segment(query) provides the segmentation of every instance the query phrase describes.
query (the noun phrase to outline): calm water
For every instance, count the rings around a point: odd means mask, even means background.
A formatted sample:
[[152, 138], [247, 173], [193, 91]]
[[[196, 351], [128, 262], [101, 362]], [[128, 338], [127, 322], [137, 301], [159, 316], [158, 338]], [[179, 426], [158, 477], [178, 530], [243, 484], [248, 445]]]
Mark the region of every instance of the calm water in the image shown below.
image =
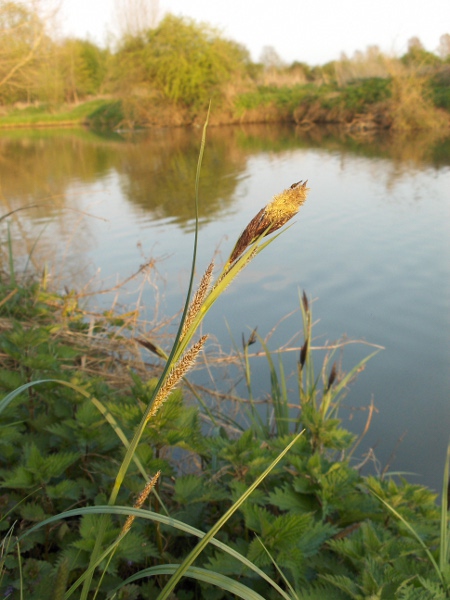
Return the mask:
[[[412, 472], [410, 479], [440, 490], [444, 458], [450, 431], [450, 140], [419, 136], [408, 139], [384, 137], [356, 140], [331, 132], [302, 132], [287, 126], [222, 127], [209, 129], [201, 183], [199, 273], [215, 254], [217, 263], [224, 261], [245, 225], [271, 197], [297, 180], [308, 178], [311, 192], [294, 225], [251, 264], [216, 306], [203, 327], [217, 337], [225, 351], [231, 346], [229, 328], [235, 340], [256, 326], [263, 337], [285, 316], [298, 308], [298, 292], [304, 290], [314, 301], [316, 345], [341, 338], [361, 339], [384, 347], [352, 386], [341, 415], [354, 432], [362, 431], [371, 398], [378, 411], [358, 453], [359, 460], [373, 446], [382, 469], [390, 461], [390, 470]], [[158, 284], [158, 294], [149, 282], [140, 296], [150, 318], [176, 314], [181, 305], [188, 276], [193, 239], [193, 188], [201, 131], [176, 129], [147, 132], [132, 136], [101, 136], [82, 131], [58, 131], [0, 133], [0, 197], [3, 212], [36, 204], [9, 220], [17, 257], [31, 255], [38, 269], [46, 262], [59, 274], [58, 284], [79, 288], [90, 280], [108, 287], [134, 273], [146, 259], [157, 258], [152, 280]], [[301, 325], [298, 312], [281, 322], [269, 341], [272, 349], [288, 342]], [[367, 345], [347, 345], [343, 355], [343, 366], [348, 369], [372, 350]], [[270, 389], [267, 371], [261, 358], [254, 363], [254, 381], [261, 396]], [[297, 352], [286, 356], [285, 372], [294, 371]], [[127, 287], [139, 293], [139, 279]], [[136, 293], [120, 300], [135, 303]], [[295, 399], [295, 379], [291, 379], [292, 398]], [[7, 233], [2, 221], [2, 240]], [[101, 301], [111, 303], [111, 294]]]

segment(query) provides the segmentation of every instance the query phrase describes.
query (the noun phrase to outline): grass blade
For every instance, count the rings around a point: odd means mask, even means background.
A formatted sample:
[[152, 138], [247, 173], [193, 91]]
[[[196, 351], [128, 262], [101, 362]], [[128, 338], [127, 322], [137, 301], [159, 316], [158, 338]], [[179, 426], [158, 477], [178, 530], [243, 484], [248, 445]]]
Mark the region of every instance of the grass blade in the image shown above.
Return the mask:
[[439, 566], [441, 571], [443, 572], [449, 561], [449, 503], [449, 477], [450, 455], [450, 443], [447, 448], [447, 454], [444, 468], [442, 497], [441, 506], [440, 531], [440, 545]]
[[167, 600], [174, 589], [184, 574], [187, 568], [190, 567], [195, 560], [201, 553], [206, 546], [226, 522], [239, 508], [247, 499], [256, 488], [282, 459], [302, 435], [303, 431], [294, 437], [294, 438], [278, 456], [256, 480], [248, 489], [230, 508], [216, 523], [179, 566], [176, 571], [158, 597], [157, 600]]
[[420, 536], [416, 531], [400, 513], [386, 501], [377, 494], [371, 489], [371, 493], [392, 512], [397, 519], [401, 522], [417, 541], [422, 548], [423, 548], [439, 579], [445, 590], [445, 583], [442, 572], [439, 566], [428, 548]]
[[[262, 596], [253, 590], [241, 583], [224, 575], [201, 568], [191, 566], [185, 571], [185, 576], [206, 583], [216, 586], [222, 590], [227, 591], [244, 600], [265, 600]], [[140, 579], [147, 577], [161, 575], [173, 575], [180, 566], [176, 564], [167, 564], [146, 569], [137, 573], [122, 583], [122, 586]]]
[[[132, 507], [122, 506], [98, 505], [94, 506], [74, 509], [53, 516], [35, 525], [21, 535], [18, 539], [22, 540], [32, 533], [40, 529], [48, 526], [63, 519], [76, 517], [88, 514], [97, 514], [101, 515], [108, 514], [121, 515], [126, 516], [133, 515], [140, 518], [157, 522], [169, 526], [173, 527], [190, 535], [203, 539], [206, 534], [202, 531], [181, 521], [165, 515], [144, 509], [139, 509]], [[209, 543], [236, 559], [267, 582], [286, 600], [291, 600], [289, 596], [263, 571], [256, 566], [248, 559], [232, 548], [212, 537]], [[91, 567], [93, 571], [114, 549], [121, 540], [123, 536], [118, 536], [114, 543], [99, 557], [98, 562]], [[74, 583], [71, 589], [66, 592], [65, 598], [69, 598], [72, 593], [84, 580], [87, 575], [87, 571]]]

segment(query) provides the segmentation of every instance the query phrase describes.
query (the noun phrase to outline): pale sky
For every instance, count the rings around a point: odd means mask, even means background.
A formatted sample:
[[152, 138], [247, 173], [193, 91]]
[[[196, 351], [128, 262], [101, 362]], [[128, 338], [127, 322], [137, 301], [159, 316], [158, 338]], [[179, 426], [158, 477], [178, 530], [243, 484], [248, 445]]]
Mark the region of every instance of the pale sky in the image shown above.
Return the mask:
[[[189, 16], [197, 21], [205, 22], [221, 30], [224, 36], [244, 45], [251, 53], [253, 60], [258, 60], [264, 46], [273, 46], [281, 58], [288, 63], [297, 60], [313, 65], [321, 64], [338, 58], [343, 50], [349, 57], [357, 50], [365, 50], [368, 45], [379, 45], [383, 52], [400, 55], [406, 51], [408, 39], [417, 35], [427, 50], [436, 51], [441, 34], [450, 33], [450, 0], [338, 0], [231, 0], [147, 0], [150, 4], [159, 5], [158, 13], [160, 17], [167, 12], [177, 15]], [[117, 0], [62, 0], [59, 17], [63, 34], [87, 37], [100, 44], [106, 42], [108, 33], [114, 32], [117, 24]]]

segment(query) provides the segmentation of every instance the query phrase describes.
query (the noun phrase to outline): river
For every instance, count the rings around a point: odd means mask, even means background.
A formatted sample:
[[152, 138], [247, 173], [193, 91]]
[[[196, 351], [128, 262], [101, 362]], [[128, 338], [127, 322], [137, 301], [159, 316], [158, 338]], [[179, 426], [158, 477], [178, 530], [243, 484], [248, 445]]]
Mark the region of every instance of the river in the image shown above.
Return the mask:
[[[363, 460], [369, 448], [373, 448], [378, 462], [370, 467], [406, 473], [409, 480], [440, 490], [444, 461], [450, 430], [450, 139], [424, 133], [411, 136], [379, 135], [352, 137], [331, 129], [303, 131], [290, 125], [219, 126], [208, 130], [200, 186], [199, 275], [214, 255], [217, 264], [223, 264], [246, 223], [277, 193], [301, 179], [309, 179], [310, 195], [290, 228], [253, 261], [216, 305], [204, 324], [225, 352], [255, 327], [264, 338], [277, 325], [269, 340], [271, 350], [288, 343], [298, 347], [302, 337], [291, 337], [301, 329], [298, 294], [304, 291], [313, 301], [315, 346], [341, 338], [365, 341], [383, 347], [353, 383], [339, 413], [347, 427], [357, 433], [362, 432], [371, 400], [376, 408], [369, 431], [358, 448], [356, 462]], [[188, 279], [194, 227], [194, 182], [202, 129], [173, 129], [100, 134], [82, 130], [21, 130], [0, 133], [0, 198], [3, 213], [28, 206], [0, 224], [4, 243], [8, 221], [18, 263], [31, 263], [40, 271], [45, 263], [59, 288], [110, 287], [134, 273], [144, 262], [154, 259], [153, 271], [145, 286], [133, 279], [120, 303], [134, 305], [138, 296], [150, 320], [162, 321], [181, 309]], [[255, 391], [262, 397], [270, 390], [269, 375], [263, 357], [253, 360]], [[346, 345], [341, 362], [347, 370], [374, 349], [362, 343]], [[285, 354], [285, 373], [294, 373], [298, 352]], [[293, 403], [296, 397], [294, 376], [287, 381]], [[112, 293], [100, 298], [103, 303], [113, 301]], [[194, 375], [206, 383], [209, 373]], [[236, 391], [246, 393], [241, 382]]]

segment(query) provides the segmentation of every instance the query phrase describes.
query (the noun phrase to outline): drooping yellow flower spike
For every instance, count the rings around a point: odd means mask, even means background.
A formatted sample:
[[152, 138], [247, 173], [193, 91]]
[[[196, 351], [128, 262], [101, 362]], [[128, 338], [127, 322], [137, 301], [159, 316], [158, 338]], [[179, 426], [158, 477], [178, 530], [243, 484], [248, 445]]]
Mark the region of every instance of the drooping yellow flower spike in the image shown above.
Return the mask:
[[306, 200], [307, 194], [309, 190], [306, 186], [307, 182], [300, 181], [293, 184], [287, 189], [275, 196], [269, 204], [258, 212], [256, 216], [251, 220], [239, 238], [228, 260], [228, 264], [234, 263], [245, 250], [262, 235], [267, 235], [279, 229], [295, 215]]

